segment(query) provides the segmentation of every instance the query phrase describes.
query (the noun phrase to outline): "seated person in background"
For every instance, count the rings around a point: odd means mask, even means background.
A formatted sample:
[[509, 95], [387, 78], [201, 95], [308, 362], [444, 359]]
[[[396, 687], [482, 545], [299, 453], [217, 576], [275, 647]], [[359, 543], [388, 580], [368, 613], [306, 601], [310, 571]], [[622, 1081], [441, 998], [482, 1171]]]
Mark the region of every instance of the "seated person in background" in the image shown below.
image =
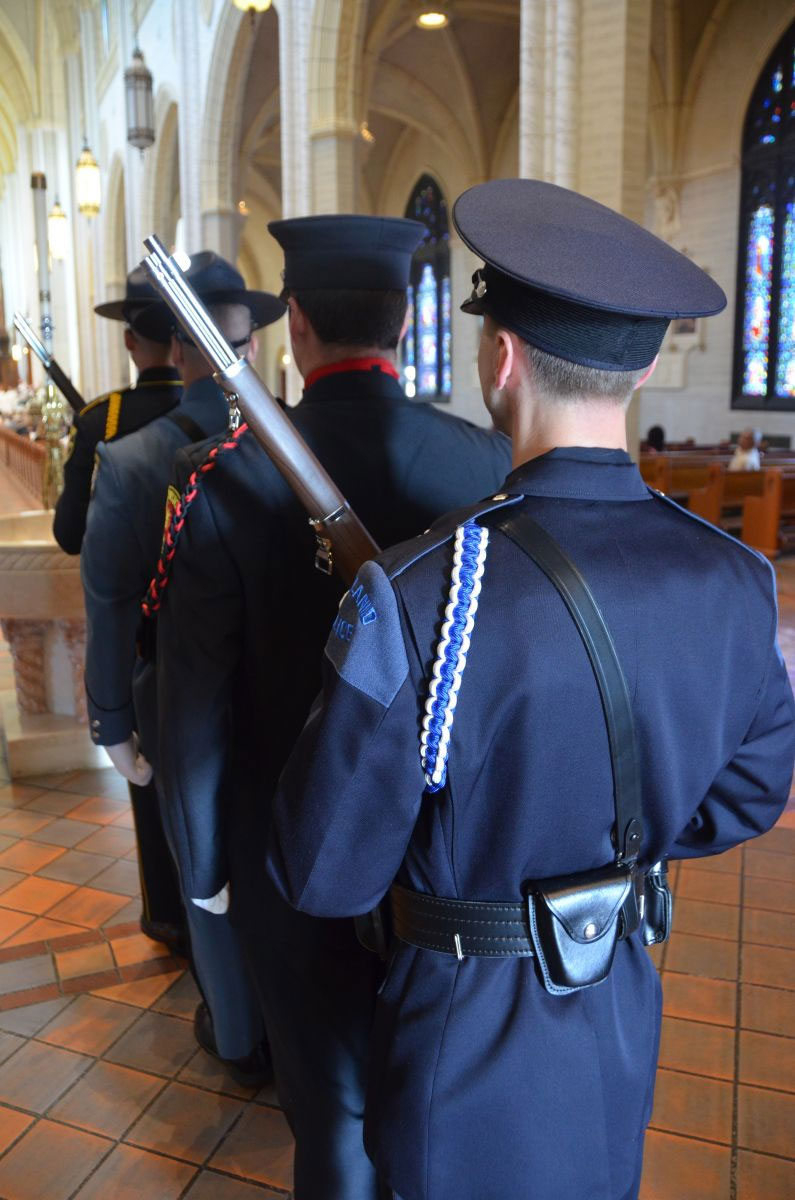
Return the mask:
[[760, 452], [756, 444], [758, 439], [754, 430], [750, 428], [743, 430], [738, 440], [738, 444], [728, 465], [728, 471], [737, 471], [760, 470], [761, 466]]
[[664, 452], [665, 448], [665, 432], [662, 426], [658, 425], [654, 425], [648, 430], [646, 438], [644, 452], [650, 454], [659, 454]]

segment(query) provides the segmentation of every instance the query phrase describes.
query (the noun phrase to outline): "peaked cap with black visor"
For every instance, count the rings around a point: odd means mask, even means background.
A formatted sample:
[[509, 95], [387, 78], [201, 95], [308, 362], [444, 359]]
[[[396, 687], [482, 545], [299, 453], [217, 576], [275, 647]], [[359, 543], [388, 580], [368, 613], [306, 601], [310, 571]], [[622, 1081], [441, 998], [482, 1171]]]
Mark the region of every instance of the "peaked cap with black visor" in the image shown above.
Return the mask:
[[283, 296], [291, 291], [312, 290], [406, 290], [409, 284], [412, 255], [426, 234], [426, 226], [412, 219], [341, 214], [331, 214], [272, 221], [267, 227], [284, 251]]
[[658, 353], [671, 318], [709, 316], [723, 310], [727, 299], [721, 288], [697, 265], [641, 226], [592, 199], [553, 184], [531, 179], [508, 179], [480, 184], [463, 193], [454, 204], [453, 219], [463, 241], [486, 265], [474, 273], [472, 295], [460, 306], [465, 313], [489, 314], [498, 325], [513, 332], [530, 344], [564, 360], [603, 370], [632, 372], [650, 365]]
[[[275, 294], [246, 288], [243, 276], [231, 263], [213, 251], [203, 251], [192, 255], [184, 276], [205, 305], [227, 304], [242, 305], [248, 309], [251, 317], [251, 332], [277, 321], [286, 312], [286, 305]], [[192, 344], [191, 339], [176, 321], [169, 307], [158, 296], [158, 301], [145, 314], [145, 321], [162, 321], [167, 324], [170, 339], [172, 334], [185, 343]], [[246, 337], [230, 343], [235, 349], [245, 345], [250, 338]]]

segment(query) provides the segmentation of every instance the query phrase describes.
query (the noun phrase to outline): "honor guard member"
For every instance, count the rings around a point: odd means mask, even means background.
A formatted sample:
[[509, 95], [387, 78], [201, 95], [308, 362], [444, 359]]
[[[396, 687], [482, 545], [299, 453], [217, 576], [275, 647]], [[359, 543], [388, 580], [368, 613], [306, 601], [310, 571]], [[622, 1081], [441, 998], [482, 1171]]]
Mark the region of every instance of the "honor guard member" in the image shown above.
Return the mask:
[[93, 310], [100, 316], [125, 323], [124, 344], [137, 369], [138, 377], [135, 385], [107, 393], [89, 403], [74, 417], [64, 469], [64, 486], [55, 508], [53, 531], [56, 541], [67, 554], [79, 554], [84, 534], [97, 448], [99, 442], [109, 442], [134, 431], [166, 413], [178, 403], [182, 392], [182, 382], [171, 360], [171, 335], [173, 320], [163, 313], [161, 305], [152, 312], [152, 305], [159, 299], [142, 266], [128, 274], [124, 299], [101, 304]]
[[[86, 685], [91, 735], [96, 744], [104, 746], [118, 771], [134, 784], [147, 784], [156, 765], [155, 663], [135, 661], [141, 602], [156, 565], [163, 535], [164, 508], [175, 455], [181, 446], [224, 433], [229, 422], [229, 405], [201, 352], [177, 329], [174, 336], [174, 356], [186, 386], [179, 406], [120, 441], [99, 447], [97, 472], [81, 559], [87, 618]], [[211, 1028], [204, 1041], [208, 1049], [219, 1053], [247, 1083], [258, 1083], [271, 1071], [260, 1052], [263, 1035], [261, 1016], [246, 991], [235, 990], [234, 959], [239, 953], [237, 934], [227, 924], [192, 906], [187, 915], [192, 960], [201, 991], [209, 998], [218, 997], [215, 1038]], [[242, 276], [230, 263], [209, 251], [193, 256], [187, 276], [232, 345], [249, 358], [257, 351], [253, 331], [280, 318], [286, 306], [274, 295], [246, 289]], [[164, 825], [156, 802], [133, 805], [146, 892], [156, 885], [148, 876], [150, 842], [158, 840], [160, 869], [174, 862], [163, 839]], [[189, 689], [175, 701], [189, 722], [200, 719], [193, 707]], [[208, 969], [207, 930], [211, 939], [212, 963]], [[166, 322], [167, 306], [160, 301], [159, 317]], [[173, 835], [166, 824], [166, 840]]]
[[[376, 1181], [362, 1144], [365, 1054], [380, 972], [379, 960], [358, 946], [351, 922], [320, 922], [294, 913], [265, 881], [263, 864], [269, 821], [269, 798], [318, 689], [325, 636], [343, 589], [338, 577], [315, 569], [315, 540], [302, 507], [251, 434], [246, 433], [202, 475], [198, 448], [178, 456], [179, 486], [201, 479], [185, 518], [158, 619], [159, 708], [162, 715], [161, 760], [167, 802], [178, 830], [180, 874], [188, 896], [201, 900], [231, 894], [230, 915], [242, 930], [266, 1021], [280, 1096], [296, 1137], [295, 1200], [374, 1200]], [[440, 512], [497, 486], [511, 459], [507, 440], [405, 396], [398, 380], [397, 347], [405, 322], [411, 257], [425, 232], [421, 224], [403, 219], [334, 215], [273, 222], [269, 228], [284, 250], [284, 279], [294, 360], [305, 381], [302, 400], [287, 413], [381, 546], [422, 531]], [[336, 731], [343, 743], [352, 731]]]
[[722, 290], [695, 265], [633, 222], [574, 192], [533, 180], [502, 180], [476, 186], [457, 200], [454, 220], [464, 242], [485, 261], [464, 310], [484, 317], [478, 364], [484, 398], [498, 426], [513, 434], [513, 471], [490, 499], [441, 520], [429, 533], [368, 563], [343, 601], [325, 650], [324, 691], [286, 767], [276, 799], [269, 868], [284, 896], [304, 912], [330, 918], [366, 913], [390, 890], [395, 939], [373, 1033], [365, 1141], [389, 1194], [414, 1200], [634, 1200], [639, 1188], [644, 1132], [651, 1113], [661, 1013], [660, 982], [643, 943], [665, 937], [669, 912], [660, 859], [714, 855], [769, 829], [787, 802], [795, 750], [793, 697], [778, 646], [774, 574], [764, 558], [646, 487], [625, 449], [625, 403], [650, 371], [671, 317], [710, 315], [726, 304]]

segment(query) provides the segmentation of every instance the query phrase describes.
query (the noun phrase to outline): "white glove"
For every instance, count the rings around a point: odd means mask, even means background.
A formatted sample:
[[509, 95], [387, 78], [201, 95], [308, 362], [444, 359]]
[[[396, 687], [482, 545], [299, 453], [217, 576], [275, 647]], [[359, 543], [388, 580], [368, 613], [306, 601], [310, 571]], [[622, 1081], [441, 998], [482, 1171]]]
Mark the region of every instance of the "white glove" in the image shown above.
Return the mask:
[[151, 781], [153, 774], [153, 769], [149, 763], [139, 751], [138, 737], [134, 732], [126, 741], [104, 748], [117, 772], [130, 782], [139, 786], [145, 786]]
[[192, 898], [192, 903], [201, 908], [215, 915], [223, 915], [228, 911], [230, 899], [230, 892], [229, 885], [227, 882], [216, 895], [207, 899]]

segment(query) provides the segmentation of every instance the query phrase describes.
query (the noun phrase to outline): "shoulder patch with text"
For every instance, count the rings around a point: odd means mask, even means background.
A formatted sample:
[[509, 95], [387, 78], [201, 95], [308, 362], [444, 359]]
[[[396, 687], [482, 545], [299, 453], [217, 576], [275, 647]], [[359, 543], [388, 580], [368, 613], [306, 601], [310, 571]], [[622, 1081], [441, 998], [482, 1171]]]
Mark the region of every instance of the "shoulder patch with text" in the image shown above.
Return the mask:
[[366, 562], [360, 570], [350, 589], [343, 597], [328, 640], [325, 653], [342, 679], [385, 707], [390, 705], [408, 673], [408, 663], [394, 590], [382, 568], [374, 562]]

